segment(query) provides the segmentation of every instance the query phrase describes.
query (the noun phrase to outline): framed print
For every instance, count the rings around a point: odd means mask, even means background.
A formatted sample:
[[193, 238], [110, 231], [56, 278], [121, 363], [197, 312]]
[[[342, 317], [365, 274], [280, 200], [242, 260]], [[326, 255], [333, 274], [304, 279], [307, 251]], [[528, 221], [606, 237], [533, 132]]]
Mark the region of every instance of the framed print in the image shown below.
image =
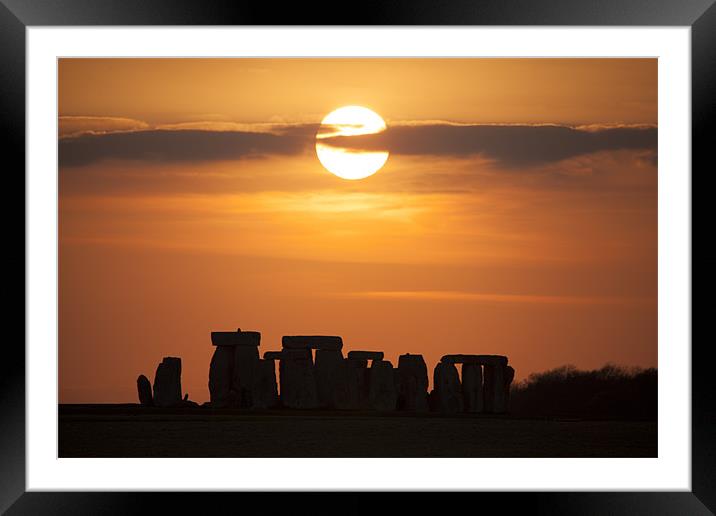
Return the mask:
[[[359, 11], [349, 20], [314, 18], [310, 11], [274, 13], [226, 3], [154, 2], [116, 6], [72, 0], [61, 7], [6, 1], [2, 8], [4, 136], [26, 175], [26, 346], [3, 364], [3, 509], [13, 513], [137, 512], [151, 502], [199, 512], [219, 490], [232, 500], [255, 491], [348, 491], [353, 504], [379, 503], [371, 491], [461, 491], [466, 504], [543, 506], [545, 513], [710, 514], [714, 507], [714, 410], [707, 349], [693, 333], [697, 304], [692, 301], [692, 271], [701, 271], [693, 293], [712, 286], [709, 264], [692, 259], [692, 227], [704, 226], [693, 201], [705, 193], [707, 128], [713, 113], [715, 7], [708, 1], [675, 5], [659, 2], [591, 3], [388, 3]], [[200, 491], [189, 500], [165, 492]]]

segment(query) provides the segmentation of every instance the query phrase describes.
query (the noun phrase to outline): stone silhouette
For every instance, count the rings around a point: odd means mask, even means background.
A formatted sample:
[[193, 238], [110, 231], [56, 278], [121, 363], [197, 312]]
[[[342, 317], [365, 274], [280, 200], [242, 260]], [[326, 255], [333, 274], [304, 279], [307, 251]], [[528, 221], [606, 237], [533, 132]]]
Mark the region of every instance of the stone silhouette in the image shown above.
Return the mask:
[[238, 395], [239, 406], [243, 408], [253, 408], [254, 385], [257, 379], [259, 364], [259, 355], [258, 348], [252, 345], [248, 346], [236, 345], [234, 352], [234, 364], [232, 388]]
[[[283, 336], [281, 351], [265, 351], [261, 360], [259, 352], [261, 333], [239, 330], [211, 332], [211, 342], [215, 348], [209, 367], [210, 406], [216, 408], [269, 409], [279, 407], [295, 409], [325, 409], [425, 412], [429, 410], [445, 414], [467, 413], [505, 413], [508, 409], [510, 388], [516, 373], [503, 355], [451, 354], [443, 356], [433, 371], [433, 389], [428, 395], [428, 371], [423, 355], [407, 353], [399, 356], [397, 368], [385, 359], [383, 351], [352, 350], [343, 356], [343, 339], [339, 336], [305, 335]], [[137, 380], [138, 397], [142, 405], [162, 407], [189, 407], [197, 405], [186, 397], [182, 401], [181, 380], [181, 359], [166, 356], [157, 368], [153, 388], [145, 376], [140, 375]], [[275, 361], [279, 362], [279, 377], [277, 382]], [[461, 375], [456, 366], [461, 364]]]
[[346, 359], [347, 363], [351, 363], [353, 367], [363, 368], [367, 368], [368, 366], [368, 360], [364, 359], [358, 359], [351, 357], [347, 357]]
[[209, 374], [209, 389], [211, 406], [218, 408], [228, 407], [236, 404], [238, 398], [238, 394], [232, 390], [234, 363], [234, 346], [230, 345], [218, 345], [215, 350], [211, 360]]
[[211, 332], [212, 345], [217, 346], [249, 346], [258, 347], [260, 344], [260, 332], [252, 331], [243, 331], [239, 328], [236, 332]]
[[[509, 385], [514, 377], [514, 369], [508, 366], [507, 357], [500, 355], [476, 355], [455, 354], [442, 356], [441, 363], [450, 364], [463, 364], [463, 383], [465, 379], [465, 375], [467, 371], [468, 386], [463, 386], [463, 399], [469, 399], [469, 407], [465, 409], [470, 412], [505, 413], [507, 408]], [[482, 369], [482, 406], [476, 397], [480, 382], [475, 377], [478, 373], [477, 369], [472, 370], [472, 366]], [[508, 370], [512, 370], [511, 379], [507, 383]], [[473, 410], [473, 406], [478, 407]]]
[[408, 354], [404, 354], [399, 357], [398, 364], [398, 408], [401, 410], [421, 412], [425, 412], [429, 410], [427, 389], [428, 387], [428, 375], [426, 365], [422, 355]]
[[357, 409], [367, 409], [369, 406], [369, 370], [367, 366], [367, 360], [354, 359], [349, 357], [345, 360], [346, 369], [348, 389], [350, 400], [348, 408]]
[[[263, 396], [256, 393], [259, 384], [263, 385], [267, 379], [260, 377], [258, 347], [260, 343], [260, 333], [255, 331], [243, 331], [239, 328], [236, 332], [211, 332], [211, 343], [216, 347], [210, 364], [209, 377], [210, 405], [216, 408], [233, 407], [254, 408], [254, 396]], [[256, 405], [263, 405], [267, 401], [261, 401]]]
[[504, 385], [505, 395], [505, 406], [509, 408], [510, 392], [511, 385], [514, 379], [515, 371], [511, 366], [507, 366], [505, 370], [505, 381]]
[[286, 354], [281, 358], [279, 366], [281, 398], [281, 402], [284, 407], [302, 409], [313, 409], [318, 407], [319, 403], [314, 368], [310, 349], [305, 349], [303, 354]]
[[254, 376], [254, 383], [252, 389], [252, 408], [264, 409], [275, 408], [278, 404], [278, 392], [276, 378], [274, 361], [265, 359], [258, 361], [257, 367]]
[[506, 398], [504, 389], [505, 379], [505, 368], [500, 366], [486, 365], [484, 367], [484, 408], [485, 412], [498, 413], [504, 412], [506, 408]]
[[461, 412], [463, 408], [463, 403], [461, 385], [457, 369], [453, 363], [441, 362], [436, 365], [434, 372], [434, 382], [435, 402], [437, 411], [447, 414], [451, 414]]
[[468, 363], [484, 365], [489, 365], [507, 367], [507, 357], [500, 355], [484, 355], [448, 354], [450, 355], [445, 355], [441, 358], [441, 362], [456, 364], [463, 364]]
[[158, 366], [155, 375], [153, 387], [153, 401], [155, 406], [160, 407], [175, 407], [180, 406], [182, 401], [181, 382], [181, 359], [176, 357], [164, 357], [162, 361]]
[[378, 361], [374, 359], [369, 370], [369, 405], [373, 410], [382, 411], [392, 411], [396, 409], [398, 398], [396, 384], [396, 376], [391, 362], [383, 360]]
[[[217, 406], [224, 405], [223, 399], [227, 399], [229, 405], [236, 404], [243, 408], [253, 408], [254, 386], [257, 380], [259, 356], [258, 348], [260, 344], [260, 333], [255, 331], [243, 331], [239, 328], [236, 332], [212, 332], [211, 336], [213, 345], [217, 347], [215, 354], [217, 358], [217, 385], [220, 389], [217, 399]], [[225, 381], [228, 373], [231, 378], [230, 389], [226, 390]], [[228, 362], [233, 359], [233, 364], [229, 367]], [[211, 373], [210, 375], [210, 391], [211, 389]], [[233, 358], [229, 356], [232, 352]]]
[[154, 405], [153, 401], [152, 388], [151, 384], [148, 378], [144, 375], [139, 375], [137, 379], [137, 388], [139, 401], [142, 406], [152, 406]]
[[286, 349], [313, 349], [336, 350], [341, 350], [343, 346], [342, 339], [340, 336], [286, 336], [282, 337], [282, 347]]
[[[282, 336], [282, 349], [279, 368], [280, 376], [281, 402], [283, 406], [294, 408], [316, 408], [320, 406], [336, 408], [336, 390], [341, 383], [341, 390], [345, 390], [342, 385], [340, 375], [343, 370], [342, 366], [343, 358], [341, 350], [343, 346], [342, 338], [337, 336], [306, 335], [308, 336]], [[312, 349], [316, 350], [316, 365], [313, 364]]]
[[384, 352], [372, 351], [366, 351], [357, 350], [353, 351], [349, 351], [347, 356], [349, 359], [364, 360], [383, 360], [384, 356]]
[[282, 351], [266, 351], [264, 354], [264, 359], [267, 360], [280, 360], [282, 356], [283, 356]]
[[479, 364], [471, 363], [463, 363], [462, 368], [462, 388], [464, 408], [465, 412], [478, 413], [483, 411], [483, 396], [482, 369]]
[[315, 372], [319, 405], [328, 408], [337, 408], [337, 405], [341, 405], [345, 394], [346, 387], [344, 381], [345, 375], [342, 351], [334, 349], [317, 349], [315, 359]]

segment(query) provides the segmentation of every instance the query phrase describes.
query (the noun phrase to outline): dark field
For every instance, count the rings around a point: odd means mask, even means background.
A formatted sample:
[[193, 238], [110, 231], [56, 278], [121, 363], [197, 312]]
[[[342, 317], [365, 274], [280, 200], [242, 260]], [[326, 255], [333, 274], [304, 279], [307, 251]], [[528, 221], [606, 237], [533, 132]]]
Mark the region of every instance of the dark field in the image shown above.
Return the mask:
[[657, 421], [602, 421], [518, 418], [509, 416], [460, 415], [453, 416], [332, 412], [328, 411], [261, 411], [213, 410], [205, 408], [181, 409], [153, 409], [130, 405], [60, 405], [59, 410], [59, 457], [657, 457]]

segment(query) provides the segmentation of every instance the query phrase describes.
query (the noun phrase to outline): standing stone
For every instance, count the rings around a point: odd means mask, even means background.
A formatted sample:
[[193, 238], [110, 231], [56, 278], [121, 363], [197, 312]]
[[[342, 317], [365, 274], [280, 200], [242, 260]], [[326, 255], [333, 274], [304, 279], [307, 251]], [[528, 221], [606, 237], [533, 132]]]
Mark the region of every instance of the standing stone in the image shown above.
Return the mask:
[[487, 413], [494, 413], [494, 400], [495, 396], [494, 392], [495, 382], [494, 383], [495, 375], [495, 366], [486, 364], [483, 369], [483, 411]]
[[346, 366], [353, 379], [355, 383], [355, 388], [357, 399], [355, 406], [356, 409], [364, 410], [369, 408], [370, 380], [370, 371], [367, 366], [367, 360], [346, 359]]
[[248, 408], [253, 407], [253, 389], [259, 358], [258, 350], [261, 334], [255, 331], [243, 331], [239, 328], [236, 332], [211, 332], [212, 343], [216, 348], [210, 364], [209, 383], [211, 406], [216, 407], [238, 406]]
[[209, 389], [211, 406], [217, 408], [222, 408], [234, 405], [238, 397], [236, 391], [232, 390], [234, 364], [234, 346], [223, 346], [217, 346], [211, 360], [209, 374]]
[[373, 361], [369, 370], [369, 405], [373, 410], [384, 411], [392, 411], [396, 409], [397, 403], [397, 393], [394, 370], [391, 362], [382, 360], [380, 361]]
[[281, 402], [284, 407], [302, 409], [312, 409], [318, 407], [318, 399], [315, 375], [311, 354], [308, 348], [305, 353], [294, 358], [281, 358], [279, 366], [280, 396]]
[[511, 384], [514, 380], [515, 370], [511, 366], [507, 366], [505, 370], [504, 388], [505, 390], [505, 411], [508, 411], [509, 409], [510, 392]]
[[483, 399], [482, 370], [480, 364], [466, 363], [462, 365], [462, 390], [463, 394], [464, 410], [471, 413], [478, 413], [483, 411]]
[[366, 360], [344, 359], [341, 365], [337, 382], [334, 401], [335, 401], [335, 408], [343, 410], [354, 410], [365, 407], [367, 400], [366, 377]]
[[137, 379], [137, 386], [139, 401], [142, 406], [153, 406], [152, 387], [150, 382], [145, 375], [139, 375]]
[[422, 355], [403, 354], [399, 358], [397, 371], [398, 375], [398, 408], [401, 410], [423, 412], [428, 411], [428, 375], [426, 365]]
[[502, 413], [506, 411], [506, 392], [505, 387], [506, 367], [499, 365], [484, 365], [484, 411], [492, 413]]
[[181, 359], [176, 357], [164, 357], [162, 361], [158, 366], [155, 375], [153, 387], [153, 397], [154, 405], [158, 407], [175, 407], [181, 405], [182, 398], [181, 391]]
[[259, 356], [258, 347], [254, 346], [242, 346], [238, 345], [233, 348], [234, 356], [234, 361], [232, 383], [232, 389], [238, 394], [239, 406], [243, 408], [253, 408], [253, 387], [257, 373], [259, 361]]
[[252, 393], [253, 408], [265, 409], [270, 408], [274, 408], [278, 403], [278, 394], [275, 371], [275, 364], [273, 360], [259, 360], [256, 368]]
[[460, 381], [457, 369], [453, 363], [439, 362], [436, 366], [434, 372], [434, 385], [436, 393], [438, 410], [443, 413], [454, 413], [461, 412], [463, 408], [463, 402]]
[[506, 366], [494, 366], [494, 376], [493, 380], [494, 384], [493, 390], [494, 394], [493, 413], [502, 413], [506, 412], [506, 395], [505, 386]]
[[319, 404], [321, 407], [330, 408], [336, 408], [336, 398], [340, 397], [344, 394], [337, 391], [345, 391], [345, 375], [344, 362], [342, 351], [338, 350], [324, 349], [319, 349], [316, 351], [315, 364], [315, 371]]

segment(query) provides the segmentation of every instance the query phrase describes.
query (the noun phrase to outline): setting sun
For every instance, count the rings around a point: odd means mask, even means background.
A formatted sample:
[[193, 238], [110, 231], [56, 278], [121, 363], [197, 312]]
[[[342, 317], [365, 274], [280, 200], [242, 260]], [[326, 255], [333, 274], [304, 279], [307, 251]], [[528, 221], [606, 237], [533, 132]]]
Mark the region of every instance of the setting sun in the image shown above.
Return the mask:
[[331, 112], [322, 121], [321, 126], [316, 137], [316, 150], [318, 158], [324, 167], [333, 174], [341, 178], [351, 180], [363, 179], [376, 173], [386, 162], [389, 155], [388, 151], [371, 152], [351, 150], [322, 143], [321, 140], [334, 137], [376, 134], [386, 130], [386, 125], [382, 118], [372, 110], [359, 106], [345, 106]]

